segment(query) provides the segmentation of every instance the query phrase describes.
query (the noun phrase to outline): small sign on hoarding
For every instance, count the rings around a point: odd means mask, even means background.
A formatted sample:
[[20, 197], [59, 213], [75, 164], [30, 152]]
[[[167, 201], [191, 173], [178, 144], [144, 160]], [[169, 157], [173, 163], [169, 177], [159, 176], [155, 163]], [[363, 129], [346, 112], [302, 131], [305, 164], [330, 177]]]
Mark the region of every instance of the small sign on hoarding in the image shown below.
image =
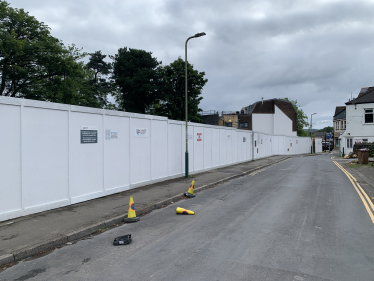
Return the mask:
[[95, 126], [81, 126], [80, 135], [81, 143], [96, 143], [98, 142], [97, 137], [97, 127]]
[[146, 128], [136, 128], [135, 130], [135, 134], [134, 136], [139, 138], [140, 137], [145, 138], [143, 137], [148, 137], [148, 129]]
[[111, 133], [110, 129], [106, 129], [105, 132], [105, 138], [106, 140], [110, 140], [110, 131]]
[[202, 133], [197, 133], [197, 141], [202, 141]]

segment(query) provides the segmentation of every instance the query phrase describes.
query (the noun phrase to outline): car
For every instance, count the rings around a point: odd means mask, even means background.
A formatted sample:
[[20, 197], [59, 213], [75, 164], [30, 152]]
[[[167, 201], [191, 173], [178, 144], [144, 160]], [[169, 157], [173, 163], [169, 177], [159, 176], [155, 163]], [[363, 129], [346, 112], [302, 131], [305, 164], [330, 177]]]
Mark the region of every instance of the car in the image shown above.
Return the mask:
[[330, 150], [331, 152], [334, 147], [333, 141], [331, 140], [329, 141], [323, 141], [322, 144], [322, 150], [325, 151]]

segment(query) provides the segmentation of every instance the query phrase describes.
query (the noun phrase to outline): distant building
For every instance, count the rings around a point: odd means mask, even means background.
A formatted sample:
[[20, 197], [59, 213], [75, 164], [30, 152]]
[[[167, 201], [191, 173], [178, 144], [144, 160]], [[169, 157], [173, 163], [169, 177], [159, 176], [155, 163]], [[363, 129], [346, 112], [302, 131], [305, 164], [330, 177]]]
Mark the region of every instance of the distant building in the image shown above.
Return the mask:
[[337, 106], [335, 110], [335, 113], [333, 117], [334, 138], [334, 144], [335, 148], [339, 148], [340, 145], [339, 140], [340, 137], [344, 132], [346, 128], [346, 106]]
[[203, 112], [202, 117], [203, 121], [207, 124], [232, 127], [240, 129], [249, 130], [270, 134], [292, 136], [297, 136], [297, 114], [291, 102], [278, 99], [272, 99], [270, 100], [258, 101], [244, 108], [240, 111], [228, 112], [219, 112], [217, 111]]

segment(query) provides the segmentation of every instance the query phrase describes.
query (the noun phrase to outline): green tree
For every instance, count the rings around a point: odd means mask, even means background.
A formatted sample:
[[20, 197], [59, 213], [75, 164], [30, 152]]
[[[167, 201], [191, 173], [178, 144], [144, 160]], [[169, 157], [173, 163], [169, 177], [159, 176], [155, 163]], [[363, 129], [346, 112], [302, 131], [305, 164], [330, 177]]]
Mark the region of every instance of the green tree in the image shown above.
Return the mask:
[[[79, 49], [72, 45], [67, 48], [65, 52], [60, 55], [60, 63], [55, 65], [55, 74], [45, 78], [34, 84], [35, 87], [31, 87], [29, 93], [25, 98], [36, 99], [53, 102], [85, 106], [87, 106], [87, 101], [86, 93], [83, 91], [84, 87], [83, 83], [87, 75], [86, 71], [85, 71], [83, 62], [76, 62], [85, 56], [85, 53], [82, 54]], [[37, 86], [39, 90], [36, 89]]]
[[333, 130], [333, 127], [329, 126], [325, 127], [322, 129], [316, 131], [318, 132], [326, 132], [330, 133], [333, 132], [334, 128]]
[[87, 95], [91, 97], [89, 104], [87, 106], [93, 107], [113, 109], [113, 105], [108, 103], [108, 95], [115, 91], [115, 87], [113, 81], [108, 77], [111, 73], [112, 66], [111, 63], [105, 62], [106, 55], [102, 55], [101, 51], [97, 51], [94, 53], [89, 54], [90, 57], [88, 62], [85, 67], [87, 71], [86, 77], [88, 78], [84, 82], [84, 91]]
[[[38, 21], [22, 9], [17, 9], [11, 8], [7, 2], [0, 0], [0, 95], [14, 97], [20, 97], [33, 99], [54, 101], [53, 96], [58, 100], [63, 100], [60, 95], [63, 90], [74, 85], [67, 81], [60, 83], [62, 78], [78, 76], [78, 79], [82, 74], [82, 65], [76, 62], [73, 55], [78, 51], [73, 45], [70, 49], [66, 49], [60, 40], [51, 36], [48, 26]], [[54, 93], [47, 95], [47, 90], [54, 89]], [[58, 85], [62, 87], [57, 91]]]
[[126, 48], [120, 48], [115, 56], [110, 56], [113, 60], [113, 78], [120, 91], [115, 97], [117, 103], [120, 110], [123, 110], [138, 113], [148, 113], [149, 111], [157, 101], [157, 97], [158, 93], [157, 88], [157, 84], [158, 78], [157, 69], [161, 62], [157, 62], [157, 58], [152, 57], [152, 53], [142, 50]]
[[[185, 61], [179, 57], [179, 58], [170, 64], [159, 68], [159, 98], [153, 109], [153, 114], [165, 116], [174, 120], [185, 120]], [[204, 87], [208, 80], [204, 78], [206, 72], [199, 72], [193, 69], [193, 65], [187, 63], [188, 105], [188, 120], [194, 122], [203, 122], [199, 113], [203, 110], [199, 106], [200, 101], [204, 98], [201, 97], [203, 87]]]
[[300, 107], [297, 103], [297, 100], [290, 100], [289, 98], [285, 98], [281, 100], [285, 100], [291, 102], [297, 114], [297, 136], [309, 136], [309, 133], [303, 130], [305, 129], [302, 128], [310, 126], [309, 125], [308, 120], [308, 117]]

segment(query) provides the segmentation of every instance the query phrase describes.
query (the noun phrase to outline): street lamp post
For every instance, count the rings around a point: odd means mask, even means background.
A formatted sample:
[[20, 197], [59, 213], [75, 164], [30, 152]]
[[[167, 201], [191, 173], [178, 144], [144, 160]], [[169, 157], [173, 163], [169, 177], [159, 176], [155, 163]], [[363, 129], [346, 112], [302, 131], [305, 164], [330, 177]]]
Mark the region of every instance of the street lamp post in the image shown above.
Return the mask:
[[[310, 136], [312, 139], [312, 116], [318, 113], [314, 113], [312, 114], [311, 115], [310, 130]], [[311, 153], [313, 153], [313, 142], [312, 140], [311, 147]]]
[[188, 110], [187, 83], [187, 43], [190, 39], [195, 38], [197, 38], [206, 35], [206, 33], [202, 32], [195, 34], [195, 35], [188, 38], [185, 43], [185, 121], [186, 139], [186, 143], [185, 162], [185, 178], [188, 178], [188, 168], [189, 170], [188, 163]]

